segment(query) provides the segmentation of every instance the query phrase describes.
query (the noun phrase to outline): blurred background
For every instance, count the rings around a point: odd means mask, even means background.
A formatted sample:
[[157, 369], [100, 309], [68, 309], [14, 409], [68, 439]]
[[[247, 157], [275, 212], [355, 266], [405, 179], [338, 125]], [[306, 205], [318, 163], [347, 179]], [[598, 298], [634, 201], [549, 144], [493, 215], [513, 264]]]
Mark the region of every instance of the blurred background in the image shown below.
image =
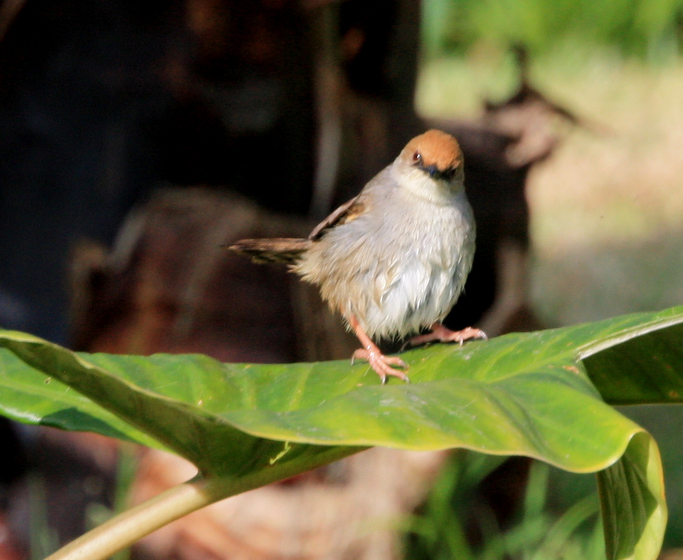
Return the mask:
[[[680, 304], [683, 299], [680, 247], [683, 236], [683, 2], [679, 0], [371, 0], [257, 0], [157, 0], [153, 1], [5, 0], [0, 6], [0, 326], [33, 333], [79, 350], [130, 353], [203, 352], [225, 361], [279, 362], [348, 357], [355, 344], [311, 292], [276, 267], [258, 267], [221, 249], [221, 245], [243, 237], [301, 235], [391, 161], [408, 139], [434, 125], [457, 135], [465, 153], [468, 192], [479, 224], [477, 256], [464, 296], [447, 321], [453, 329], [477, 323], [491, 335], [570, 324]], [[167, 527], [128, 553], [137, 558], [604, 558], [593, 476], [570, 476], [523, 459], [500, 460], [464, 453], [414, 454], [374, 449], [326, 469], [223, 502]], [[139, 501], [193, 475], [190, 466], [161, 453], [131, 448], [100, 437], [25, 428], [4, 422], [1, 428], [0, 559], [40, 558], [131, 501]], [[675, 559], [683, 545], [683, 453], [677, 440], [683, 414], [675, 408], [635, 407], [624, 411], [654, 434], [664, 457], [670, 513], [665, 556]]]

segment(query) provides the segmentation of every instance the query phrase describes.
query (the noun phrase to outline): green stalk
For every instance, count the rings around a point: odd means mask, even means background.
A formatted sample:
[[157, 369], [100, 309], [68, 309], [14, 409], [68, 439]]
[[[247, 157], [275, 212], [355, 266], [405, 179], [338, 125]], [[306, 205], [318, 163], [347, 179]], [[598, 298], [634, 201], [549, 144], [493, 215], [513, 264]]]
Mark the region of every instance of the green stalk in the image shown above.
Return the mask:
[[185, 515], [228, 497], [283, 479], [332, 462], [364, 450], [360, 447], [335, 447], [326, 448], [313, 458], [303, 455], [280, 465], [273, 461], [272, 466], [244, 476], [235, 477], [223, 476], [213, 476], [205, 478], [199, 475], [191, 480], [163, 492], [157, 496], [118, 515], [73, 541], [44, 560], [106, 560], [119, 551], [130, 546], [148, 534]]
[[141, 538], [161, 527], [185, 515], [232, 494], [227, 487], [226, 480], [197, 478], [174, 487], [143, 503], [120, 514], [73, 541], [47, 558], [46, 560], [105, 560], [118, 551], [131, 545]]

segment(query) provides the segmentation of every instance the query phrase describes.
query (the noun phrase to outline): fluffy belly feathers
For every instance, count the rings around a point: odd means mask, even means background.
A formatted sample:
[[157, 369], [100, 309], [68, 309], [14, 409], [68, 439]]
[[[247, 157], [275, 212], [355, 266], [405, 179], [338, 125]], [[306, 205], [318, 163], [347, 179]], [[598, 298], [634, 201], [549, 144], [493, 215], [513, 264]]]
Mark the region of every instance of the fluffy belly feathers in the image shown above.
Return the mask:
[[[435, 208], [427, 214], [430, 218], [429, 224], [416, 228], [413, 220], [406, 219], [399, 224], [373, 231], [368, 236], [359, 236], [354, 229], [362, 227], [361, 219], [338, 227], [327, 235], [293, 268], [303, 279], [319, 286], [324, 299], [347, 319], [353, 314], [370, 337], [401, 338], [442, 320], [453, 306], [462, 290], [471, 266], [474, 249], [474, 224], [468, 206], [464, 214], [460, 208], [444, 206]], [[404, 224], [413, 224], [409, 230]]]

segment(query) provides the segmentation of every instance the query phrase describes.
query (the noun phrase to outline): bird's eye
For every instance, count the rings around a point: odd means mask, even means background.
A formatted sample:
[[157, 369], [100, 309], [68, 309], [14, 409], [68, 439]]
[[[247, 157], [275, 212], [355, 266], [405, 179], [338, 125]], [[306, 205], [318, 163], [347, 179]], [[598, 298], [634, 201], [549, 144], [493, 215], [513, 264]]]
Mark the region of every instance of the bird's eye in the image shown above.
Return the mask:
[[422, 156], [420, 152], [419, 151], [415, 151], [412, 157], [413, 164], [420, 164], [422, 160]]

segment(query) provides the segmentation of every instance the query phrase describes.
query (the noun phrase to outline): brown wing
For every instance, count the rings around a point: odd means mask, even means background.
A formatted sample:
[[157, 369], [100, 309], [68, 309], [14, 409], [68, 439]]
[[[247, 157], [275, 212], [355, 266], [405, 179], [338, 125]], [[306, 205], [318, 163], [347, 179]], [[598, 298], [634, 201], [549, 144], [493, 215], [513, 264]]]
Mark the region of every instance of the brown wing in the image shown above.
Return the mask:
[[312, 241], [308, 239], [296, 238], [269, 238], [265, 239], [246, 239], [238, 241], [229, 247], [229, 249], [250, 256], [253, 261], [264, 263], [272, 262], [290, 264], [296, 262], [301, 255], [311, 246]]
[[289, 264], [294, 264], [309, 247], [324, 234], [325, 230], [338, 225], [350, 222], [367, 211], [368, 207], [360, 194], [338, 208], [312, 230], [307, 239], [293, 238], [246, 239], [238, 241], [229, 247], [229, 249], [250, 256], [253, 261], [262, 263], [273, 262]]
[[348, 201], [336, 209], [312, 230], [308, 237], [309, 240], [315, 241], [321, 237], [324, 231], [334, 226], [352, 221], [367, 211], [367, 203], [361, 197], [362, 193]]

